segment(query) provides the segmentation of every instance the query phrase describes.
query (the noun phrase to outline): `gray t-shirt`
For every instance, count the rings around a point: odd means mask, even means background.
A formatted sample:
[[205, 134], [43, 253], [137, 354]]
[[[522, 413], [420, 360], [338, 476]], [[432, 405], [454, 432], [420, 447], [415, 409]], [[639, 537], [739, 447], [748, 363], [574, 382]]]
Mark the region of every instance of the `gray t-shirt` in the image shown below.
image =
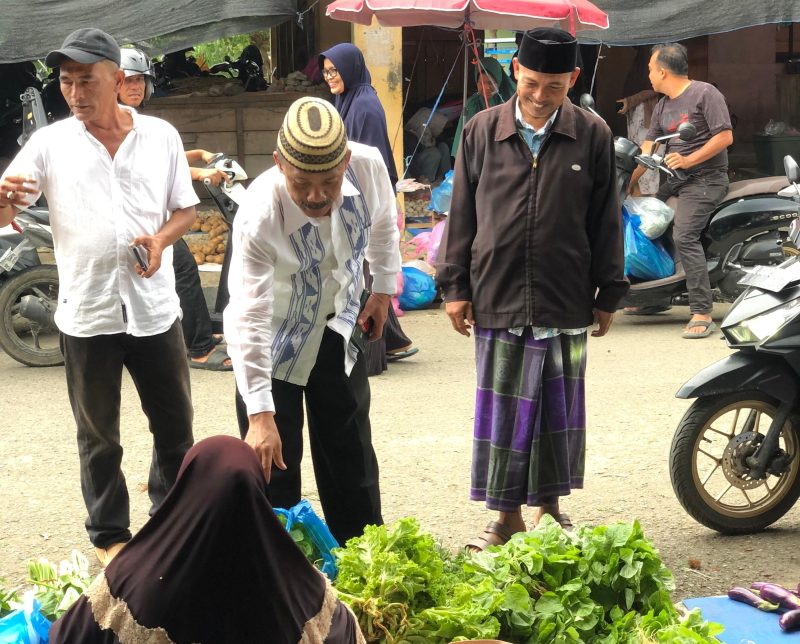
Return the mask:
[[[692, 81], [682, 94], [674, 99], [665, 96], [657, 104], [653, 112], [647, 140], [652, 141], [661, 136], [674, 133], [680, 124], [687, 121], [693, 124], [697, 130], [697, 136], [690, 141], [683, 141], [678, 138], [668, 140], [666, 152], [661, 148], [662, 153], [675, 152], [685, 156], [699, 149], [713, 136], [723, 131], [732, 129], [729, 112], [724, 97], [713, 85], [700, 81]], [[728, 161], [726, 149], [706, 161], [691, 168], [688, 172], [694, 172], [705, 169], [727, 169]]]

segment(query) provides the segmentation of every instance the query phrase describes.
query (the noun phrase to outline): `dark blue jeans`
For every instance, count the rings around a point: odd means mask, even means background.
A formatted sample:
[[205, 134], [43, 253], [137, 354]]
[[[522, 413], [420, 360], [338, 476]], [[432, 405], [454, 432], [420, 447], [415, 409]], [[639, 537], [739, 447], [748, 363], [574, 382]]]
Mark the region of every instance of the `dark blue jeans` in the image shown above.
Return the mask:
[[120, 410], [122, 371], [125, 367], [134, 382], [153, 437], [153, 448], [148, 483], [148, 492], [152, 503], [151, 514], [156, 510], [175, 481], [184, 456], [193, 443], [192, 424], [193, 415], [188, 366], [180, 323], [177, 319], [167, 332], [149, 337], [135, 337], [125, 333], [88, 337], [60, 336], [60, 345], [65, 361], [68, 394], [76, 423], [83, 497], [88, 511], [86, 526], [91, 542], [97, 547], [104, 548], [111, 544], [130, 540], [129, 495], [120, 465], [123, 451], [120, 441]]

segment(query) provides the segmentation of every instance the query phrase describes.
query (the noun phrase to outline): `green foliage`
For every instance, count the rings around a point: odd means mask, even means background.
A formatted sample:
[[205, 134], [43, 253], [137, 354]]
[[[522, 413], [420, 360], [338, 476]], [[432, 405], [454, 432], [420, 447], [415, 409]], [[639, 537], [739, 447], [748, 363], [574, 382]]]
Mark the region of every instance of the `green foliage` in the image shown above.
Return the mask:
[[21, 606], [22, 600], [19, 594], [19, 588], [7, 588], [4, 584], [4, 580], [0, 579], [0, 618], [13, 611], [16, 610]]
[[585, 642], [591, 644], [637, 644], [645, 640], [676, 643], [715, 642], [721, 626], [704, 622], [698, 611], [682, 620], [671, 602], [674, 580], [638, 523], [582, 528], [576, 533], [568, 533], [547, 516], [534, 532], [516, 534], [505, 546], [491, 546], [483, 552], [452, 555], [441, 548], [428, 533], [421, 532], [415, 519], [402, 519], [392, 526], [369, 526], [362, 537], [350, 540], [344, 548], [336, 551], [340, 573], [335, 584], [341, 598], [353, 608], [368, 642], [444, 644], [454, 640], [499, 637], [513, 642], [540, 643]]
[[194, 52], [190, 52], [197, 60], [202, 56], [209, 67], [218, 63], [224, 62], [226, 56], [235, 61], [240, 55], [243, 49], [251, 43], [249, 35], [236, 35], [222, 38], [214, 41], [194, 46]]
[[89, 586], [93, 579], [89, 574], [89, 565], [86, 557], [77, 551], [73, 551], [69, 561], [62, 561], [57, 568], [46, 559], [32, 560], [27, 563], [28, 581], [32, 584], [35, 597], [41, 602], [41, 611], [44, 616], [53, 621], [62, 615], [79, 597]]

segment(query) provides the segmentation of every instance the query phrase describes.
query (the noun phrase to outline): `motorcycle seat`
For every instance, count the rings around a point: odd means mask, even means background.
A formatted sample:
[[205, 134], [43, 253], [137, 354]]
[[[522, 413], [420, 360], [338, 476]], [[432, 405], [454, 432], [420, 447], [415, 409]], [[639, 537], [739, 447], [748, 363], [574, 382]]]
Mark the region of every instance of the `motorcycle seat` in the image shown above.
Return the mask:
[[741, 199], [748, 196], [769, 194], [767, 195], [775, 195], [782, 189], [789, 185], [788, 179], [784, 176], [772, 176], [766, 177], [739, 181], [731, 183], [727, 193], [722, 201], [729, 201]]

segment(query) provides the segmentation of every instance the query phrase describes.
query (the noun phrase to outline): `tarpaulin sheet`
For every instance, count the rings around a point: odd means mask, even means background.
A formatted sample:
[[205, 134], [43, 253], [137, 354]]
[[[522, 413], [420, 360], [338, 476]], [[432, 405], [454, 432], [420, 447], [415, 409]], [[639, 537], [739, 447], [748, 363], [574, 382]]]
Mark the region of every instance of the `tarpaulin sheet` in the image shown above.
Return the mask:
[[766, 24], [800, 21], [800, 2], [794, 0], [665, 0], [658, 2], [651, 0], [594, 0], [595, 4], [609, 15], [609, 29], [578, 32], [579, 41], [586, 43], [603, 43], [614, 45], [654, 44]]
[[226, 36], [251, 33], [269, 28], [296, 16], [296, 0], [1, 0], [0, 5], [0, 64], [43, 58], [48, 52], [61, 46], [65, 36], [76, 29], [84, 27], [97, 27], [113, 35], [120, 44], [136, 44], [152, 54], [168, 53]]

